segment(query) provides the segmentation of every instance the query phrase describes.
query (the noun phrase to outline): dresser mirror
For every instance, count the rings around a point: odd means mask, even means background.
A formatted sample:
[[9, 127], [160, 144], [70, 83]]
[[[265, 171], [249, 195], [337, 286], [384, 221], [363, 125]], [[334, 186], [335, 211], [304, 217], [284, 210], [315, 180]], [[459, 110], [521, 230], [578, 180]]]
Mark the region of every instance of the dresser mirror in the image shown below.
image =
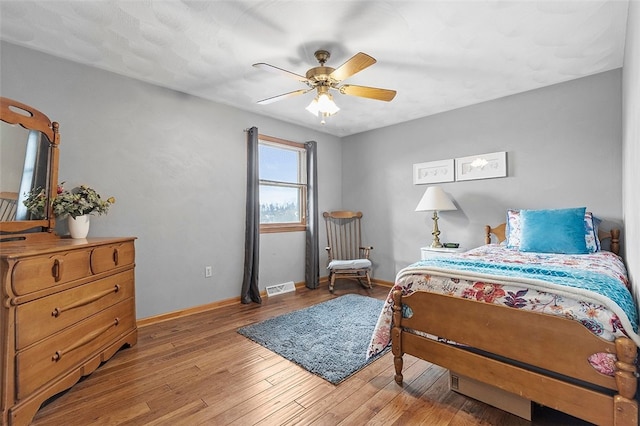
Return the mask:
[[[51, 207], [52, 198], [56, 196], [58, 170], [59, 142], [58, 123], [50, 121], [48, 117], [39, 111], [27, 105], [4, 97], [0, 98], [0, 241], [29, 240], [54, 237], [55, 219]], [[41, 191], [43, 199], [42, 210], [29, 212], [24, 203], [29, 194], [39, 194]]]

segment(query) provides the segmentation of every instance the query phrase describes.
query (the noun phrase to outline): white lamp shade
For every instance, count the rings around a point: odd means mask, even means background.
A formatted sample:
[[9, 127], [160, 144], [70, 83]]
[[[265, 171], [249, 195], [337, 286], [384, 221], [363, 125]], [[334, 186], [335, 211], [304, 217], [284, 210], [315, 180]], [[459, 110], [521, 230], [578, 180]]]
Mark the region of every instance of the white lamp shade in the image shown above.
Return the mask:
[[427, 189], [415, 210], [416, 211], [437, 211], [458, 210], [447, 194], [443, 191], [441, 187], [433, 186]]

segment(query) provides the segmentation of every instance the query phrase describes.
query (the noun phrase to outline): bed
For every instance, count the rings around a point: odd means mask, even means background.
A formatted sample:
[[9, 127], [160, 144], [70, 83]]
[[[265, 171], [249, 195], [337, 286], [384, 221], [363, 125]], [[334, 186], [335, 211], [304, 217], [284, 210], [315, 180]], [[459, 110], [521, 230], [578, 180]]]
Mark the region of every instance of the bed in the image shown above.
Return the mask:
[[[526, 210], [508, 210], [506, 223], [494, 228], [486, 226], [486, 245], [464, 253], [420, 261], [400, 271], [386, 301], [371, 339], [368, 356], [373, 356], [390, 343], [394, 357], [395, 381], [402, 386], [403, 354], [410, 354], [481, 382], [598, 425], [638, 425], [636, 357], [640, 344], [637, 307], [631, 294], [624, 265], [619, 255], [619, 230], [604, 232], [598, 228], [596, 219], [583, 208], [571, 215], [572, 226], [557, 225], [563, 220], [550, 221], [548, 216], [537, 216]], [[584, 218], [582, 230], [586, 252], [574, 253], [561, 242], [547, 242], [576, 230], [576, 215]], [[531, 244], [533, 234], [548, 241], [541, 243], [545, 251]], [[607, 239], [610, 251], [603, 250], [600, 244]], [[574, 235], [569, 238], [574, 245], [580, 239]], [[542, 224], [551, 224], [550, 229], [542, 230]]]

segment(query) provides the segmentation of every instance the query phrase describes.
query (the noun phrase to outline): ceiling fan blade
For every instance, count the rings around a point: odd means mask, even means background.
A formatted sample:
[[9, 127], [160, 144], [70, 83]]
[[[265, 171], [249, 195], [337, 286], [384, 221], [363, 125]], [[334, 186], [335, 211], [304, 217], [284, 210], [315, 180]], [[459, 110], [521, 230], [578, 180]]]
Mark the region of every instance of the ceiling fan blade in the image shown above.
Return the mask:
[[277, 73], [304, 83], [307, 83], [308, 79], [304, 76], [282, 69], [269, 64], [263, 63], [257, 63], [252, 66], [262, 69], [270, 72]]
[[396, 94], [395, 90], [384, 89], [371, 87], [352, 85], [344, 85], [339, 88], [339, 92], [343, 94], [367, 98], [389, 102], [394, 98]]
[[344, 80], [351, 76], [376, 63], [376, 60], [372, 57], [364, 53], [359, 52], [344, 63], [330, 74], [330, 77], [338, 81]]
[[307, 93], [308, 92], [314, 89], [310, 88], [312, 89], [302, 89], [287, 93], [257, 101], [257, 104], [265, 105], [285, 99], [303, 94]]

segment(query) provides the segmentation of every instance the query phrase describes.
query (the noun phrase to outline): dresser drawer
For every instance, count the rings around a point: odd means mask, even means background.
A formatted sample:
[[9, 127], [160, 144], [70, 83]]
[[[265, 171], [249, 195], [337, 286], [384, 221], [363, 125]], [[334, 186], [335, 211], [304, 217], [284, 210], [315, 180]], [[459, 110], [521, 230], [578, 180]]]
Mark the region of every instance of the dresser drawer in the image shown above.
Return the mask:
[[12, 282], [13, 291], [18, 295], [23, 295], [48, 288], [57, 285], [92, 275], [90, 265], [91, 250], [76, 250], [58, 254], [28, 258], [18, 261], [15, 266], [13, 271]]
[[[16, 307], [16, 349], [20, 350], [44, 338], [80, 321], [89, 316], [121, 301], [134, 296], [134, 271], [130, 270], [77, 287], [20, 305]], [[32, 325], [38, 323], [38, 328]]]
[[135, 260], [135, 250], [133, 242], [127, 242], [125, 243], [115, 244], [102, 246], [94, 249], [91, 254], [91, 269], [95, 275], [96, 274], [108, 271], [115, 268], [133, 264]]
[[134, 299], [130, 298], [106, 309], [87, 319], [22, 351], [18, 352], [16, 356], [16, 391], [18, 400], [23, 399], [43, 385], [82, 363], [86, 359], [99, 353], [100, 350], [135, 328], [135, 312]]

